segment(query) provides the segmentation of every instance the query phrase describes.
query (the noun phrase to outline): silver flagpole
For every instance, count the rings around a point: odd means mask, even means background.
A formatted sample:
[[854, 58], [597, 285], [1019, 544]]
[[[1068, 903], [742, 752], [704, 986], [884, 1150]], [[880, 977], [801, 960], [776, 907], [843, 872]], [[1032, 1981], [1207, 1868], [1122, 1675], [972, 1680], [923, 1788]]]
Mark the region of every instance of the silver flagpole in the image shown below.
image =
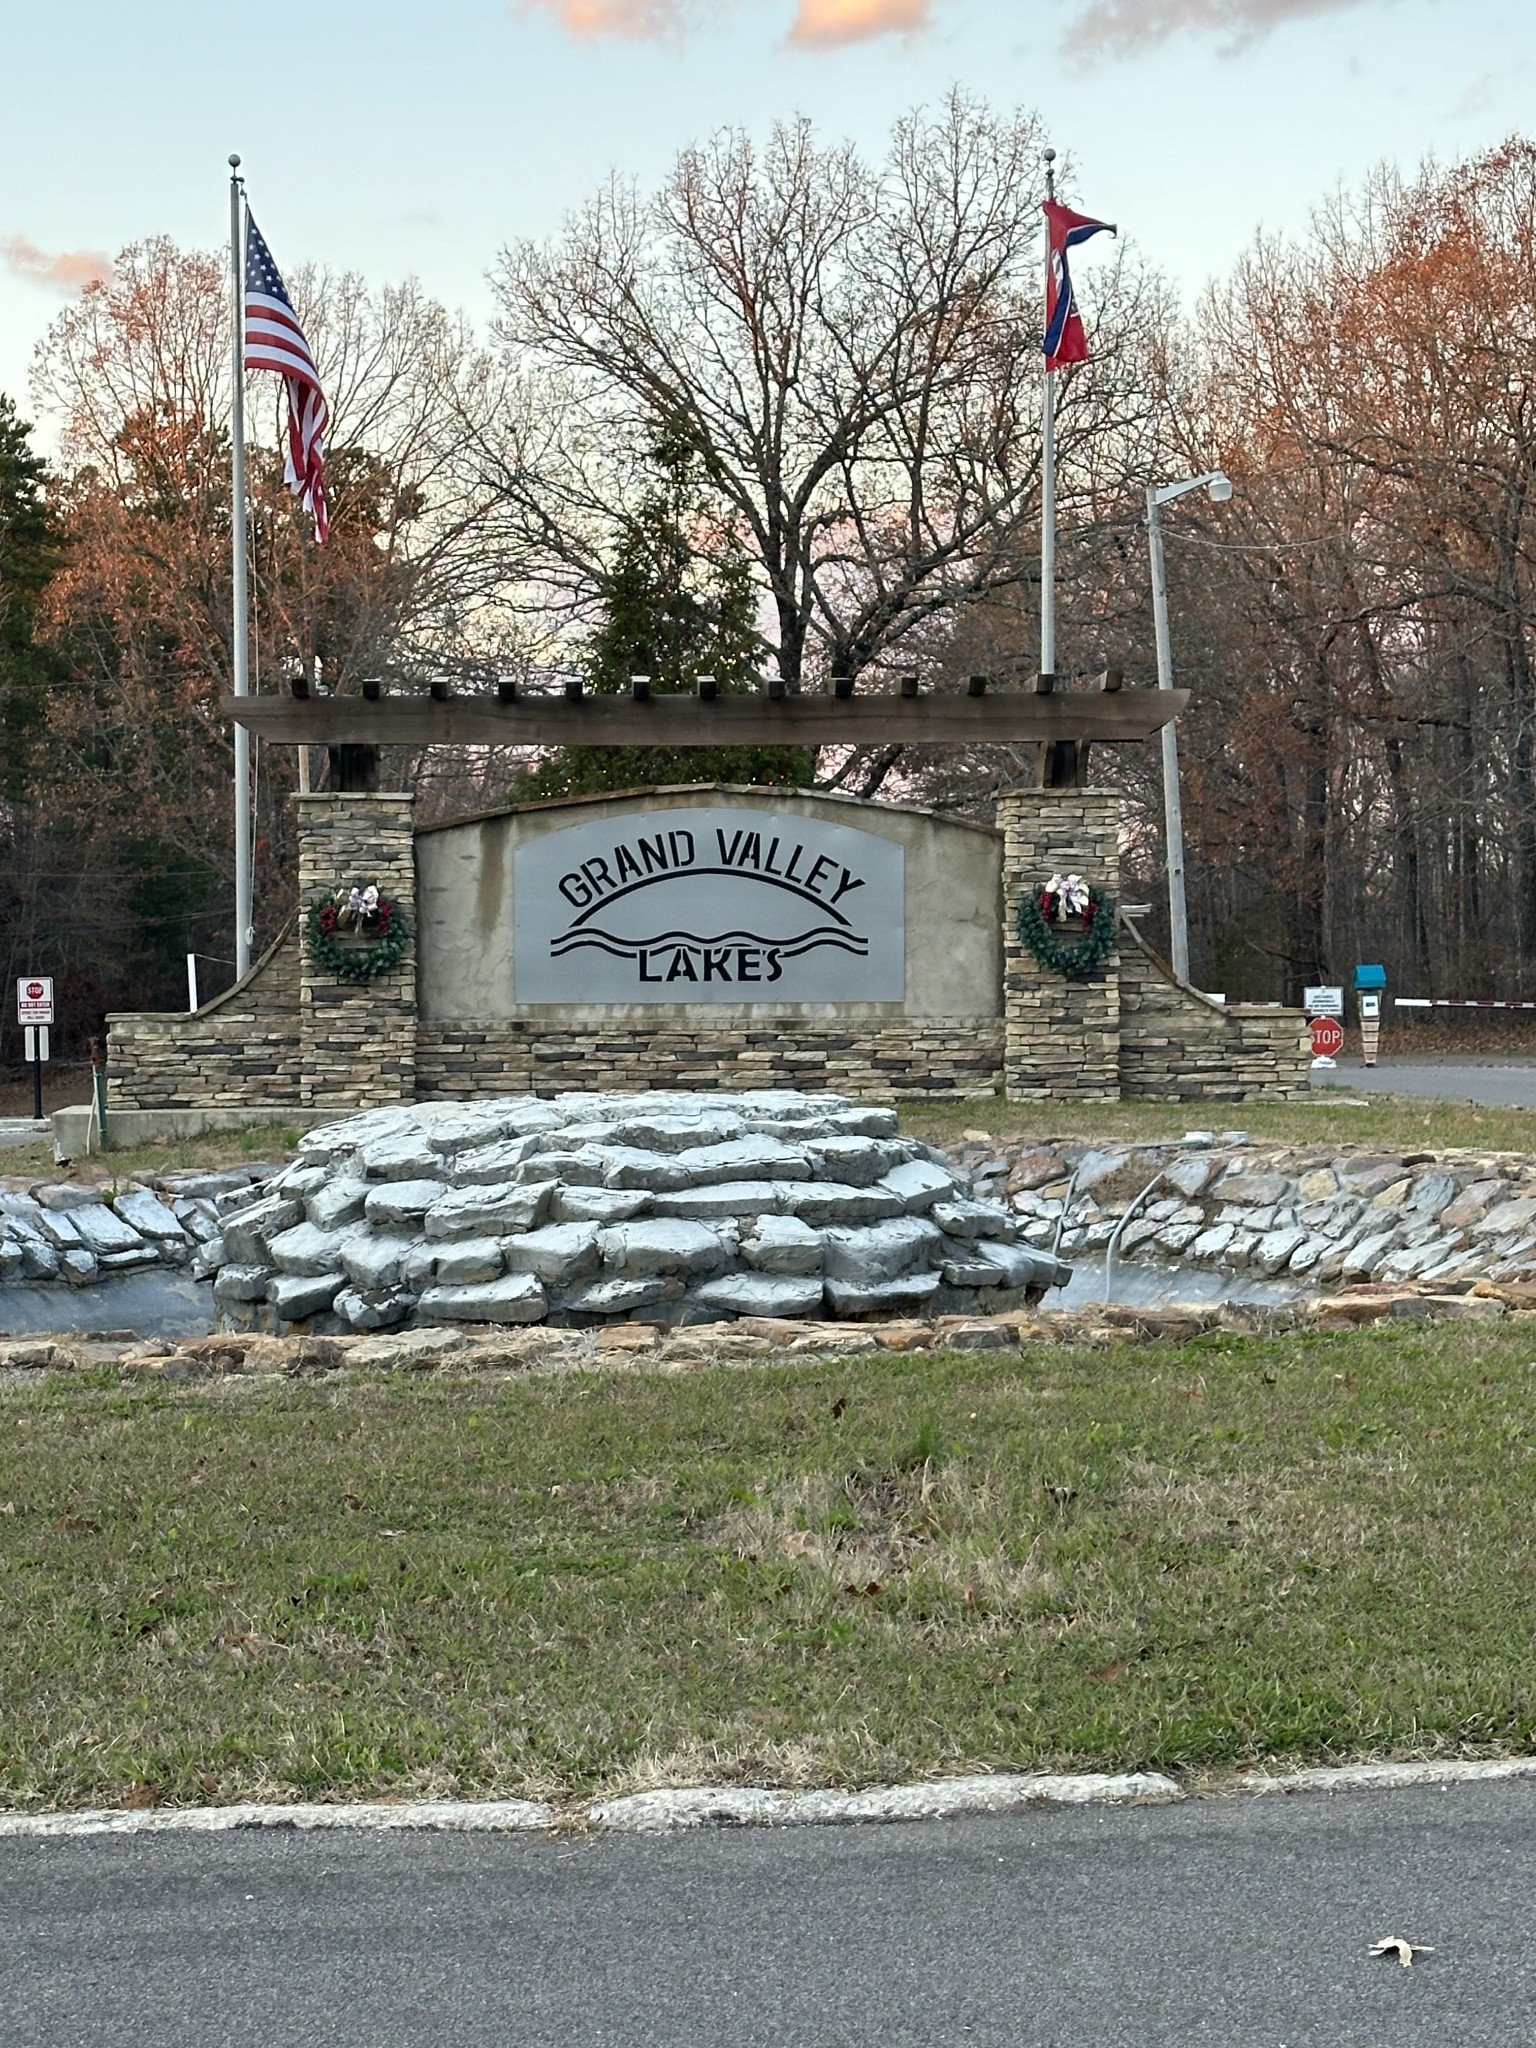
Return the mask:
[[[243, 381], [243, 248], [242, 215], [243, 183], [239, 176], [240, 156], [232, 153], [230, 195], [232, 294], [232, 410], [231, 415], [233, 620], [232, 643], [233, 693], [238, 698], [249, 694], [246, 459]], [[249, 732], [237, 723], [234, 735], [235, 789], [235, 956], [238, 979], [249, 972], [253, 931]]]
[[[1055, 674], [1056, 469], [1054, 423], [1054, 371], [1047, 365], [1044, 372], [1042, 435], [1042, 497], [1040, 673], [1050, 678]], [[1054, 148], [1044, 150], [1047, 199], [1054, 199]], [[1050, 267], [1049, 230], [1047, 226], [1047, 281]], [[1046, 287], [1046, 317], [1048, 322], [1048, 280]]]

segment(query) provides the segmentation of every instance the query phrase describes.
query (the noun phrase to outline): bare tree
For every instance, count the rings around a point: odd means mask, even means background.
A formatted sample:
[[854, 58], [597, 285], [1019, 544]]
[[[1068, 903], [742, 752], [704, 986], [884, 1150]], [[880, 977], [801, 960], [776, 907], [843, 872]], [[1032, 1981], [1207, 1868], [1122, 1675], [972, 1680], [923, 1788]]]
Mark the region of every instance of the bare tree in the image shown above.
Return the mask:
[[[885, 161], [872, 167], [849, 145], [820, 145], [805, 121], [776, 128], [764, 150], [733, 130], [683, 154], [660, 190], [648, 196], [615, 181], [579, 210], [555, 243], [508, 248], [497, 275], [499, 344], [521, 391], [543, 395], [511, 438], [516, 460], [499, 480], [506, 533], [549, 564], [534, 595], [555, 622], [603, 589], [603, 540], [641, 454], [664, 431], [692, 448], [720, 501], [722, 525], [750, 549], [765, 597], [774, 661], [789, 688], [897, 664], [926, 665], [969, 608], [1029, 581], [1036, 552], [1040, 382], [1040, 129], [1031, 115], [998, 116], [959, 92], [896, 125]], [[1144, 387], [1117, 371], [1137, 318], [1110, 289], [1117, 311], [1100, 332], [1104, 374], [1072, 381], [1062, 413], [1063, 466], [1070, 480], [1085, 448], [1133, 431], [1152, 409]]]

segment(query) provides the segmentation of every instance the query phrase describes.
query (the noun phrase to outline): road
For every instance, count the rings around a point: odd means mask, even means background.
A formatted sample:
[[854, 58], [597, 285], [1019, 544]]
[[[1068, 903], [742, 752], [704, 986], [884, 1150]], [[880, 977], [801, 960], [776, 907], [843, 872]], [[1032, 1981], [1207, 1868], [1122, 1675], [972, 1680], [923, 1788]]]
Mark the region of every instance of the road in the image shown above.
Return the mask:
[[1382, 1093], [1427, 1097], [1499, 1107], [1536, 1108], [1536, 1060], [1523, 1062], [1508, 1055], [1464, 1055], [1443, 1059], [1385, 1057], [1370, 1069], [1357, 1060], [1341, 1061], [1333, 1072], [1313, 1070], [1313, 1085], [1344, 1089], [1351, 1094]]
[[[1536, 1782], [1522, 1781], [1409, 1791], [1249, 1797], [1152, 1809], [1070, 1810], [908, 1825], [566, 1840], [436, 1835], [227, 1835], [0, 1841], [0, 2042], [14, 2048], [609, 2048], [1193, 2048], [1527, 2048], [1536, 2035]], [[1410, 1969], [1366, 1955], [1371, 1942], [1394, 1934], [1434, 1948]]]

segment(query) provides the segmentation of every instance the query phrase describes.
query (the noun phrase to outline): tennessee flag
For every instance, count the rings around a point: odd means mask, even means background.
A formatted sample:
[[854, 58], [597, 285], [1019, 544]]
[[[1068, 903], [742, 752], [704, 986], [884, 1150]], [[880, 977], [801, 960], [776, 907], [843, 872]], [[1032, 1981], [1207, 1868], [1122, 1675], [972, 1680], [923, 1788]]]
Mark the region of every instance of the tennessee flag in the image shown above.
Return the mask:
[[1042, 204], [1048, 228], [1048, 246], [1046, 291], [1046, 324], [1043, 344], [1047, 371], [1088, 359], [1089, 350], [1076, 303], [1067, 260], [1069, 251], [1099, 232], [1117, 233], [1114, 225], [1077, 213], [1051, 198]]

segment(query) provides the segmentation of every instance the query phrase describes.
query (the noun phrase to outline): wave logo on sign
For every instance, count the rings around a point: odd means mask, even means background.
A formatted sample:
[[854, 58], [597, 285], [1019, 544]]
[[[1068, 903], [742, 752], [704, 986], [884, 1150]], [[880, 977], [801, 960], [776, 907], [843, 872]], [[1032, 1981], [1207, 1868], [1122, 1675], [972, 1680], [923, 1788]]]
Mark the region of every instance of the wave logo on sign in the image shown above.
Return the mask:
[[561, 877], [557, 887], [577, 913], [549, 942], [555, 960], [588, 950], [634, 965], [639, 983], [772, 984], [783, 980], [786, 964], [828, 948], [862, 960], [869, 956], [870, 940], [855, 924], [845, 901], [866, 887], [865, 880], [837, 858], [816, 851], [797, 835], [741, 828], [700, 833], [682, 827], [616, 840], [607, 854], [592, 857]]

